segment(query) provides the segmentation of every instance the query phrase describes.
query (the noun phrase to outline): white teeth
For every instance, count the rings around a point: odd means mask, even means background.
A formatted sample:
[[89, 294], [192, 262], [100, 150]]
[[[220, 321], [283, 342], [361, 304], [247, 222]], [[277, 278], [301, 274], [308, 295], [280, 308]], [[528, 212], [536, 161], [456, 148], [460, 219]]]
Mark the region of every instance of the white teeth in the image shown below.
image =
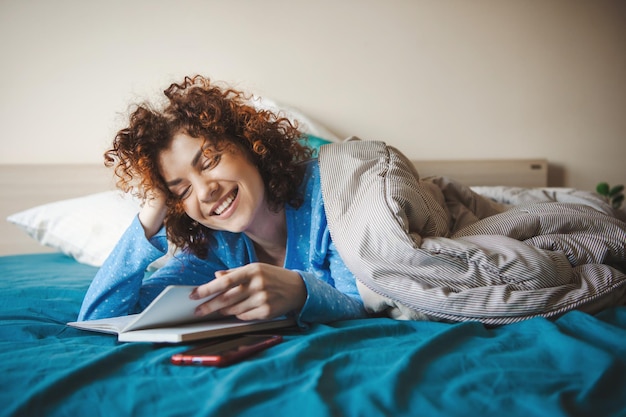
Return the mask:
[[214, 210], [214, 214], [219, 215], [227, 209], [231, 204], [234, 200], [237, 194], [238, 193], [234, 192], [225, 200]]

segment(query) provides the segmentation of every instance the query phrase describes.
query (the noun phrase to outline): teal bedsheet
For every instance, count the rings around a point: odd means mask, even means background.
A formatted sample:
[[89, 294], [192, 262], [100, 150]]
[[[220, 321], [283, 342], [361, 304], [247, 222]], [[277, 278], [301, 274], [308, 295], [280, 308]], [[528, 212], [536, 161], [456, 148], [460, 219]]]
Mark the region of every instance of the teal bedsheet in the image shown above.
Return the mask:
[[306, 331], [290, 330], [285, 333], [285, 342], [243, 363], [226, 368], [171, 366], [168, 357], [188, 346], [157, 346], [149, 344], [119, 344], [113, 336], [86, 332], [64, 326], [76, 317], [83, 294], [96, 270], [57, 253], [0, 257], [0, 415], [13, 416], [299, 416], [626, 416], [626, 307], [613, 308], [594, 316], [574, 311], [553, 322], [539, 318], [491, 329], [477, 323], [451, 324], [427, 322], [404, 322], [383, 318], [349, 321], [314, 326]]

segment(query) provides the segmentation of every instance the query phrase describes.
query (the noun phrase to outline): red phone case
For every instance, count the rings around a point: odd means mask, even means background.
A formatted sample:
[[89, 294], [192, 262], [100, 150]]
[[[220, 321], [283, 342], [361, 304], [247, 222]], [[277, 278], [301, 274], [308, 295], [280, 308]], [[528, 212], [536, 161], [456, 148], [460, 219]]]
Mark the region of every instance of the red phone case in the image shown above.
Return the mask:
[[213, 342], [180, 353], [174, 354], [171, 358], [171, 363], [178, 365], [226, 366], [235, 363], [260, 351], [275, 345], [283, 341], [282, 335], [247, 335], [230, 340]]

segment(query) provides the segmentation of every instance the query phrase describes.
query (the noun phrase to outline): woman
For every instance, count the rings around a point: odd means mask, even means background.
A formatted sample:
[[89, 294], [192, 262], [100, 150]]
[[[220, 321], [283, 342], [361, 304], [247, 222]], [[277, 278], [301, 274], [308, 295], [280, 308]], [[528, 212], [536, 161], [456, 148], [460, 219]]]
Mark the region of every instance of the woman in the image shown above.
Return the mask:
[[[253, 108], [241, 92], [217, 86], [204, 77], [197, 76], [172, 85], [164, 93], [169, 102], [161, 112], [140, 105], [130, 116], [130, 125], [116, 134], [112, 148], [105, 153], [105, 164], [114, 166], [120, 189], [137, 192], [144, 202], [143, 207], [95, 277], [84, 299], [78, 320], [86, 320], [124, 315], [142, 311], [168, 284], [198, 285], [190, 297], [198, 299], [218, 294], [195, 311], [200, 316], [215, 312], [248, 320], [271, 318], [287, 314], [295, 315], [300, 325], [367, 316], [352, 276], [334, 247], [327, 225], [320, 186], [319, 167], [310, 150], [300, 144], [301, 133], [291, 122], [270, 112]], [[166, 253], [168, 239], [182, 250], [149, 277], [144, 274], [148, 265]]]

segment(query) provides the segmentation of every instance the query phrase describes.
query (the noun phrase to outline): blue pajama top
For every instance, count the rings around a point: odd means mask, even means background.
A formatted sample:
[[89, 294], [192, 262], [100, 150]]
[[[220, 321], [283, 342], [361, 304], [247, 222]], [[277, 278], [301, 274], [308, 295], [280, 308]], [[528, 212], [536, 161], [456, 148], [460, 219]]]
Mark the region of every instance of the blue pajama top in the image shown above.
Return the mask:
[[[83, 301], [78, 320], [88, 320], [133, 314], [142, 311], [167, 285], [201, 285], [213, 279], [216, 271], [229, 269], [258, 261], [252, 241], [244, 234], [221, 231], [213, 232], [207, 259], [201, 259], [186, 251], [180, 251], [163, 266], [152, 273], [146, 273], [148, 266], [167, 252], [167, 241], [164, 227], [148, 241], [145, 236], [143, 227], [136, 216], [94, 278]], [[298, 272], [304, 281], [307, 292], [306, 301], [297, 318], [300, 325], [316, 322], [329, 322], [337, 320], [363, 317], [367, 315], [356, 286], [355, 278], [342, 261], [331, 239], [325, 212], [320, 183], [319, 165], [315, 159], [307, 163], [306, 173], [301, 188], [304, 198], [303, 205], [296, 209], [288, 204], [285, 208], [287, 227], [287, 245], [284, 267]]]

